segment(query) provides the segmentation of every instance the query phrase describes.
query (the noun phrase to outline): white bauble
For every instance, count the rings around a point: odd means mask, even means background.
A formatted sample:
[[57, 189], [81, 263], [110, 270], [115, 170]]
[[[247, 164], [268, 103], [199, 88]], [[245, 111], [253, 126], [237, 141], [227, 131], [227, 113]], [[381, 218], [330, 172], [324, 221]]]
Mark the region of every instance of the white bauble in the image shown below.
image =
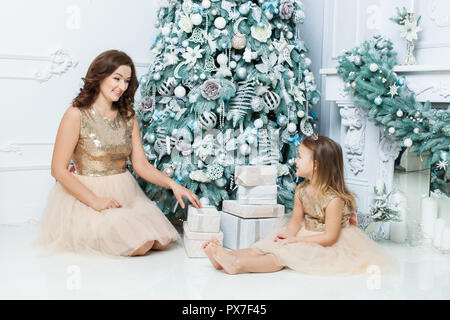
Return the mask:
[[292, 39], [294, 37], [293, 33], [289, 31], [286, 36], [288, 39]]
[[404, 144], [406, 147], [410, 147], [414, 144], [413, 143], [412, 139], [408, 138], [406, 139], [405, 139]]
[[187, 47], [189, 46], [189, 41], [188, 40], [184, 40], [182, 43], [182, 46], [186, 48]]
[[211, 12], [212, 15], [215, 16], [219, 13], [218, 12], [216, 9], [213, 9]]
[[156, 81], [158, 81], [162, 78], [161, 77], [160, 73], [156, 73], [153, 75], [153, 79]]
[[250, 146], [248, 144], [244, 143], [239, 147], [239, 151], [241, 155], [245, 156], [250, 154], [251, 150]]
[[191, 22], [192, 20], [193, 25], [200, 25], [202, 22], [202, 17], [201, 15], [197, 13], [198, 14], [193, 14], [191, 17]]
[[420, 129], [419, 128], [415, 128], [414, 131], [415, 134], [419, 134], [420, 133]]
[[393, 127], [390, 127], [392, 128], [388, 128], [390, 129], [388, 130], [390, 134], [394, 134], [396, 131], [397, 130]]
[[228, 62], [228, 58], [225, 54], [221, 53], [222, 54], [219, 54], [217, 58], [217, 63], [218, 61], [219, 65], [226, 65]]
[[272, 51], [270, 52], [274, 51], [274, 47], [271, 43], [271, 45], [269, 45], [269, 51]]
[[200, 78], [201, 80], [205, 80], [206, 78], [206, 76], [203, 72], [201, 75], [200, 73]]
[[161, 32], [163, 36], [167, 37], [170, 33], [171, 30], [170, 27], [166, 26], [165, 25], [162, 29], [161, 27]]
[[399, 109], [396, 114], [398, 118], [399, 117], [402, 117], [404, 114], [402, 110], [400, 109]]
[[166, 167], [163, 172], [165, 172], [163, 173], [170, 177], [173, 177], [174, 173], [174, 169], [171, 167]]
[[226, 179], [222, 177], [223, 178], [220, 178], [216, 180], [215, 181], [216, 186], [218, 186], [220, 188], [226, 187], [224, 186], [227, 184], [227, 180]]
[[305, 116], [305, 112], [303, 110], [299, 110], [297, 113], [297, 115], [299, 118], [303, 118]]
[[288, 132], [293, 133], [297, 131], [297, 127], [295, 123], [289, 123], [287, 128], [288, 130]]
[[244, 68], [242, 67], [237, 70], [237, 75], [239, 79], [244, 80], [247, 76], [247, 70]]
[[255, 128], [260, 129], [264, 126], [264, 123], [262, 119], [258, 119], [254, 121], [254, 124]]
[[377, 72], [379, 68], [379, 67], [376, 63], [372, 63], [369, 68], [371, 72]]
[[203, 0], [202, 3], [202, 7], [206, 9], [209, 9], [211, 6], [211, 1], [209, 0]]
[[176, 87], [174, 92], [176, 97], [181, 98], [183, 98], [186, 94], [186, 90], [183, 86], [179, 86], [177, 87]]
[[231, 61], [230, 63], [230, 67], [231, 69], [235, 69], [237, 66], [237, 62], [235, 61]]
[[295, 74], [291, 69], [289, 72], [288, 70], [288, 75], [290, 78], [294, 78]]
[[176, 44], [179, 42], [179, 39], [175, 37], [171, 39], [171, 43], [175, 45]]
[[215, 19], [214, 24], [216, 28], [221, 30], [225, 28], [226, 24], [226, 20], [223, 17], [219, 17]]
[[256, 137], [253, 135], [249, 135], [247, 138], [247, 142], [252, 145], [256, 142]]
[[306, 66], [310, 67], [308, 66], [310, 66], [312, 62], [310, 58], [305, 58], [305, 62]]

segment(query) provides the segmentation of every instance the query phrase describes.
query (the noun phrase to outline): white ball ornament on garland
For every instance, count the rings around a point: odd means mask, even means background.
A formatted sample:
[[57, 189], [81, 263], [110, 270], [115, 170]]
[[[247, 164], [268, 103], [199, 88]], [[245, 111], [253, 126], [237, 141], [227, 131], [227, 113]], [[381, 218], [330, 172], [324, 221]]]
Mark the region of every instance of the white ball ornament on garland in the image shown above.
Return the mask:
[[212, 15], [215, 16], [219, 13], [218, 12], [216, 9], [213, 9], [211, 12]]
[[408, 148], [412, 146], [413, 144], [413, 143], [412, 139], [408, 138], [404, 140], [404, 146], [408, 147]]
[[246, 79], [247, 75], [247, 70], [244, 68], [242, 67], [237, 70], [237, 74], [238, 78], [242, 80]]
[[221, 30], [225, 28], [226, 24], [226, 20], [223, 17], [219, 17], [215, 19], [214, 24], [216, 28]]
[[171, 30], [170, 27], [166, 26], [165, 25], [162, 29], [161, 27], [161, 31], [162, 35], [166, 37], [169, 36]]
[[226, 179], [222, 177], [223, 178], [220, 178], [216, 180], [215, 181], [216, 186], [220, 188], [222, 188], [226, 186], [227, 182], [227, 180]]
[[201, 80], [205, 80], [206, 78], [206, 76], [203, 72], [201, 75], [200, 73], [200, 78]]
[[186, 93], [186, 89], [182, 86], [177, 86], [179, 87], [176, 87], [174, 92], [176, 97], [179, 98], [181, 98], [185, 97]]
[[388, 133], [392, 135], [395, 134], [396, 130], [394, 127], [390, 127], [388, 131], [390, 132]]
[[256, 119], [254, 122], [254, 124], [255, 128], [260, 129], [264, 126], [264, 123], [262, 119]]
[[297, 113], [297, 115], [299, 118], [303, 118], [305, 116], [305, 112], [303, 110], [299, 110]]
[[226, 65], [228, 62], [228, 58], [225, 54], [221, 53], [222, 54], [219, 54], [217, 58], [217, 63], [218, 61], [219, 65]]
[[369, 68], [371, 72], [377, 72], [379, 70], [379, 66], [375, 63], [371, 63], [373, 64], [370, 64]]
[[415, 134], [419, 134], [420, 133], [420, 129], [419, 128], [415, 128], [414, 131]]
[[294, 37], [293, 33], [289, 31], [286, 35], [287, 39], [292, 39]]
[[170, 176], [168, 177], [173, 177], [174, 173], [174, 169], [171, 167], [166, 167], [163, 171], [165, 175]]
[[378, 106], [380, 106], [383, 102], [383, 100], [380, 96], [374, 99], [374, 103]]
[[202, 22], [202, 16], [200, 14], [196, 13], [191, 16], [191, 20], [194, 26], [195, 25], [200, 25]]
[[295, 133], [297, 131], [297, 127], [295, 123], [289, 123], [287, 129], [289, 133]]
[[247, 15], [250, 11], [250, 6], [246, 3], [244, 4], [242, 4], [239, 8], [239, 13], [243, 15]]
[[235, 69], [237, 66], [237, 62], [235, 61], [231, 61], [230, 64], [229, 63], [231, 69]]
[[250, 146], [248, 144], [244, 143], [241, 146], [240, 144], [239, 151], [241, 155], [246, 156], [250, 154], [251, 150]]
[[400, 108], [396, 113], [397, 117], [403, 117], [404, 114], [402, 110]]
[[156, 81], [158, 81], [162, 78], [161, 77], [160, 73], [156, 73], [153, 75], [153, 79]]
[[209, 0], [203, 0], [202, 3], [202, 7], [206, 9], [209, 9], [211, 6], [211, 1]]

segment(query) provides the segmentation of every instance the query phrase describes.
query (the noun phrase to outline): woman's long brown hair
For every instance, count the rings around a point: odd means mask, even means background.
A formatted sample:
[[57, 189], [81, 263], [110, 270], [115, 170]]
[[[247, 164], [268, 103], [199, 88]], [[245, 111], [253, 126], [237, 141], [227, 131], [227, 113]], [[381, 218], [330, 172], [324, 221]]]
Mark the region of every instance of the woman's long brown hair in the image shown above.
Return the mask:
[[355, 195], [349, 191], [345, 184], [344, 177], [343, 154], [340, 145], [328, 137], [322, 136], [311, 136], [305, 138], [302, 142], [302, 144], [314, 153], [314, 164], [317, 160], [317, 170], [314, 177], [317, 181], [319, 186], [319, 195], [324, 195], [328, 190], [332, 192], [342, 199], [348, 205], [354, 210], [356, 210]]
[[138, 81], [136, 76], [136, 72], [134, 64], [132, 60], [126, 53], [116, 50], [109, 50], [96, 57], [89, 67], [86, 76], [83, 78], [84, 84], [76, 98], [72, 101], [72, 106], [82, 109], [90, 107], [96, 100], [100, 91], [100, 83], [114, 72], [119, 66], [126, 65], [130, 67], [132, 72], [130, 82], [127, 89], [117, 102], [113, 102], [113, 109], [118, 110], [119, 114], [127, 120], [134, 116], [135, 114], [133, 107], [135, 93], [138, 87]]

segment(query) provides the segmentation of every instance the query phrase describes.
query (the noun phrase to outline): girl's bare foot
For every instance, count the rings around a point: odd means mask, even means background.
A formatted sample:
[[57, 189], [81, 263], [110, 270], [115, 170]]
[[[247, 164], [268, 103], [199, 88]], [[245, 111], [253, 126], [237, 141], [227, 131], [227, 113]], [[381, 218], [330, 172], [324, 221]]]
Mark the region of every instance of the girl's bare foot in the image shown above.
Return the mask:
[[217, 244], [213, 241], [210, 241], [203, 249], [205, 253], [214, 267], [215, 269], [220, 270], [222, 269], [222, 266], [218, 263], [214, 257], [217, 248]]
[[238, 274], [240, 270], [237, 261], [238, 257], [235, 256], [230, 253], [223, 248], [222, 246], [218, 245], [215, 251], [214, 259], [220, 264], [226, 273], [231, 274]]
[[213, 236], [212, 237], [204, 242], [203, 241], [202, 248], [203, 249], [205, 249], [208, 245], [208, 244], [212, 243], [216, 243], [214, 244], [220, 245], [219, 241]]

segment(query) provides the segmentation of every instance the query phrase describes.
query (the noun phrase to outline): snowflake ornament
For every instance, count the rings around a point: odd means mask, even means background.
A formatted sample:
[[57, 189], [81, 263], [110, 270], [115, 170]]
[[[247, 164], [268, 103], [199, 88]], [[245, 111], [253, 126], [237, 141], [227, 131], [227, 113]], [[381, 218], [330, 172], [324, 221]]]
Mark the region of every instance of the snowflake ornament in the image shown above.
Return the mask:
[[437, 168], [440, 170], [446, 170], [448, 168], [449, 164], [447, 160], [442, 160], [437, 163]]

